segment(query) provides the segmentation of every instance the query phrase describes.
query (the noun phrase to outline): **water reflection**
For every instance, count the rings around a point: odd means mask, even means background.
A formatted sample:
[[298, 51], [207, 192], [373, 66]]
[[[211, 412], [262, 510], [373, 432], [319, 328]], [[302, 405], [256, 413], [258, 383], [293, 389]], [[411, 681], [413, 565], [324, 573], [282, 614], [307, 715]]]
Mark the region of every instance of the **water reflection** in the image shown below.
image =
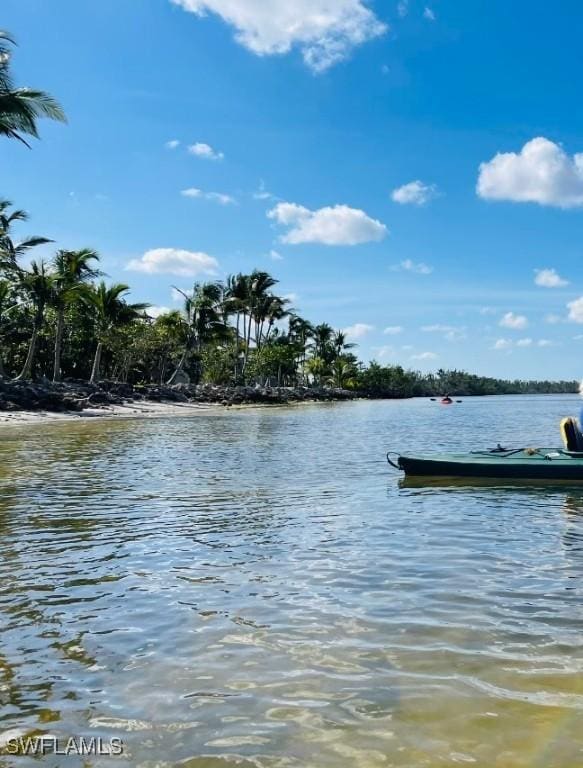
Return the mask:
[[[400, 485], [383, 462], [387, 444], [410, 444], [420, 422], [442, 448], [475, 448], [475, 423], [480, 423], [485, 445], [514, 436], [524, 423], [542, 436], [551, 417], [539, 405], [540, 423], [534, 423], [528, 399], [466, 401], [467, 428], [462, 409], [449, 416], [425, 403], [352, 403], [322, 407], [234, 412], [174, 420], [71, 424], [3, 432], [0, 452], [0, 729], [124, 738], [130, 765], [252, 766], [439, 766], [467, 762], [480, 766], [572, 766], [581, 762], [579, 724], [583, 707], [581, 577], [583, 491], [561, 487], [431, 486]], [[554, 398], [548, 405], [553, 421], [572, 406]]]

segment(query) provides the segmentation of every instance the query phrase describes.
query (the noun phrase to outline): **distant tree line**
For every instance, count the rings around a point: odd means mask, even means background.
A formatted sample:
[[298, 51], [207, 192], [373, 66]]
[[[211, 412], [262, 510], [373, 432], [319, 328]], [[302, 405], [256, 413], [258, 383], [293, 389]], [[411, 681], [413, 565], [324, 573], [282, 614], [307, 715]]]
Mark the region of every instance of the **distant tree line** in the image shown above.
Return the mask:
[[[352, 389], [374, 397], [438, 396], [447, 392], [456, 395], [477, 395], [577, 391], [577, 382], [554, 382], [504, 381], [471, 375], [461, 371], [438, 371], [436, 375], [404, 370], [400, 365], [359, 364], [345, 333], [325, 323], [313, 324], [296, 313], [287, 299], [273, 291], [278, 281], [262, 270], [233, 275], [222, 281], [196, 283], [190, 291], [182, 291], [183, 308], [157, 315], [146, 304], [130, 302], [128, 285], [103, 281], [99, 255], [94, 249], [58, 250], [49, 261], [33, 258], [35, 249], [52, 241], [42, 236], [17, 240], [14, 229], [28, 218], [25, 211], [14, 208], [8, 200], [0, 200], [0, 379], [87, 380], [96, 384], [105, 379], [133, 383], [205, 382], [228, 385], [260, 383], [282, 386], [331, 386]], [[43, 91], [15, 87], [11, 71], [14, 41], [8, 33], [0, 31], [0, 135], [24, 143], [38, 136], [37, 122], [40, 117], [65, 122], [65, 114], [57, 101]]]

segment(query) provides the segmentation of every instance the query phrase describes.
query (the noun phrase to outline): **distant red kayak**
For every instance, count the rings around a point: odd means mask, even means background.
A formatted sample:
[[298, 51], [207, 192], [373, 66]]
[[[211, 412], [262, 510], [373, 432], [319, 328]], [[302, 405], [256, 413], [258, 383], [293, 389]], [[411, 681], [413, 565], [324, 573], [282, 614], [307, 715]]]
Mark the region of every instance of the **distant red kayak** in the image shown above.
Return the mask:
[[449, 399], [442, 399], [440, 402], [440, 404], [445, 405], [451, 405], [455, 402], [453, 400]]

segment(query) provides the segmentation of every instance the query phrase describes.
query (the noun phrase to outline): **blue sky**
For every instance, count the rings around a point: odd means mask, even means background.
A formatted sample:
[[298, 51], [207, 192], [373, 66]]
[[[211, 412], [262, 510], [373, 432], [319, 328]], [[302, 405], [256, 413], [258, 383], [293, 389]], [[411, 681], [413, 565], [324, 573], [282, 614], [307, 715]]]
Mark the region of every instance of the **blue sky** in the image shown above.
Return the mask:
[[18, 83], [44, 88], [60, 99], [69, 117], [68, 126], [42, 123], [42, 138], [30, 151], [14, 142], [1, 142], [0, 193], [31, 213], [26, 232], [50, 236], [62, 247], [96, 247], [110, 278], [130, 283], [133, 299], [173, 308], [171, 285], [187, 288], [196, 280], [259, 268], [271, 271], [304, 317], [351, 331], [361, 357], [426, 370], [449, 366], [504, 377], [580, 377], [583, 346], [583, 161], [583, 114], [580, 108], [580, 41], [583, 7], [572, 1], [550, 8], [546, 2], [373, 0], [125, 0], [3, 0], [1, 25], [19, 40], [13, 66]]

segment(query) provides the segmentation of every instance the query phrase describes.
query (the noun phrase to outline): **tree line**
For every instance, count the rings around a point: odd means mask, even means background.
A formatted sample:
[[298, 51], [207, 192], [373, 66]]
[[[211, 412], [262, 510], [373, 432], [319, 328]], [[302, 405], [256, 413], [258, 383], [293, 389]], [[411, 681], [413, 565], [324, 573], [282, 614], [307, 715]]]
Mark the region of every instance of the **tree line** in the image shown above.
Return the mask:
[[[196, 282], [190, 291], [180, 290], [183, 308], [155, 315], [148, 304], [130, 301], [128, 284], [105, 282], [99, 255], [94, 249], [57, 250], [51, 259], [34, 258], [35, 250], [52, 242], [46, 237], [34, 236], [18, 240], [15, 230], [28, 219], [25, 211], [0, 198], [0, 378], [21, 381], [40, 377], [58, 383], [68, 379], [98, 383], [103, 379], [134, 383], [173, 384], [186, 381], [229, 385], [246, 384], [271, 384], [281, 386], [331, 386], [358, 390], [374, 397], [434, 396], [449, 392], [457, 395], [576, 391], [576, 382], [544, 382], [504, 381], [476, 376], [460, 371], [439, 371], [433, 375], [406, 370], [397, 365], [382, 366], [373, 361], [367, 367], [358, 361], [344, 332], [325, 323], [313, 324], [297, 313], [286, 298], [276, 294], [277, 279], [262, 270], [232, 275], [223, 281]], [[41, 117], [66, 122], [65, 113], [57, 101], [44, 91], [15, 87], [11, 69], [14, 40], [8, 33], [0, 31], [0, 135], [29, 146], [29, 138], [38, 138], [37, 120]]]

